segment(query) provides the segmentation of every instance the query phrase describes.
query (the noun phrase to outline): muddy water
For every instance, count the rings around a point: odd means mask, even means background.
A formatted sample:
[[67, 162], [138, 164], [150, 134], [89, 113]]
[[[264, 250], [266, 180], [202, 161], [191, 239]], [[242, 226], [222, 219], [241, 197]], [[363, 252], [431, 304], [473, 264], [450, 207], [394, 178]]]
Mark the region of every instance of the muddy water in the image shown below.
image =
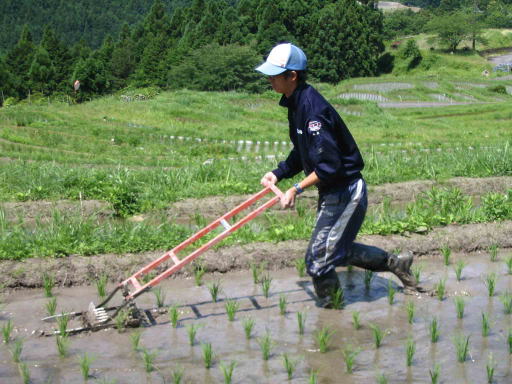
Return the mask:
[[[428, 295], [410, 296], [398, 291], [393, 305], [388, 305], [387, 292], [389, 278], [398, 289], [399, 285], [391, 275], [383, 272], [374, 277], [369, 292], [364, 288], [362, 271], [340, 269], [338, 274], [345, 289], [346, 307], [342, 311], [324, 310], [315, 307], [309, 279], [297, 277], [294, 269], [272, 272], [271, 296], [267, 299], [262, 296], [260, 286], [254, 286], [249, 272], [239, 272], [207, 277], [205, 281], [222, 280], [221, 302], [213, 303], [206, 286], [195, 287], [192, 279], [178, 279], [166, 282], [162, 285], [166, 293], [166, 304], [178, 303], [183, 317], [179, 328], [172, 328], [166, 315], [155, 314], [155, 324], [142, 329], [141, 346], [156, 354], [154, 371], [146, 374], [141, 352], [133, 351], [130, 339], [133, 329], [121, 333], [112, 329], [72, 336], [68, 357], [58, 357], [55, 338], [37, 336], [37, 330], [49, 327], [38, 320], [46, 315], [44, 307], [47, 301], [41, 290], [16, 291], [4, 297], [5, 306], [0, 314], [1, 325], [11, 318], [15, 326], [13, 337], [23, 339], [24, 346], [21, 358], [29, 367], [33, 383], [83, 383], [78, 358], [86, 352], [95, 358], [91, 365], [91, 382], [107, 379], [120, 383], [154, 383], [171, 382], [171, 372], [183, 366], [185, 383], [223, 383], [223, 377], [219, 367], [221, 362], [237, 361], [233, 377], [233, 383], [280, 383], [288, 381], [281, 356], [284, 352], [299, 362], [293, 376], [293, 383], [307, 383], [311, 370], [318, 371], [319, 383], [375, 383], [377, 374], [383, 373], [390, 383], [430, 383], [429, 371], [436, 362], [441, 366], [441, 381], [447, 383], [486, 383], [486, 366], [489, 353], [493, 354], [496, 365], [495, 383], [512, 382], [512, 361], [506, 342], [506, 333], [512, 325], [512, 316], [504, 314], [499, 295], [508, 290], [512, 292], [512, 276], [508, 276], [503, 261], [507, 255], [501, 254], [499, 262], [491, 263], [487, 254], [454, 255], [454, 262], [463, 257], [468, 263], [461, 282], [456, 281], [453, 266], [446, 267], [437, 259], [422, 259], [419, 263], [423, 265], [422, 284], [432, 286], [441, 278], [447, 278], [448, 297], [441, 301]], [[85, 309], [91, 299], [96, 300], [93, 286], [54, 290], [58, 301], [58, 312]], [[22, 383], [17, 367], [12, 361], [8, 346], [3, 343], [0, 347], [0, 383]], [[457, 363], [452, 337], [459, 332], [470, 335], [470, 355], [465, 363]], [[313, 334], [326, 325], [335, 331], [330, 349], [325, 353], [320, 353]], [[353, 374], [346, 374], [342, 351], [348, 343], [361, 350], [355, 361]], [[263, 362], [257, 338], [269, 332], [274, 341], [271, 358]], [[216, 356], [213, 367], [208, 370], [203, 365], [201, 343], [211, 343]], [[433, 315], [439, 318], [441, 336], [438, 343], [431, 344], [427, 327]], [[227, 298], [235, 299], [241, 304], [234, 323], [227, 320], [224, 303]], [[482, 276], [496, 271], [498, 279], [495, 297], [489, 298]], [[409, 335], [416, 341], [416, 352], [412, 367], [406, 367], [405, 344]], [[376, 324], [386, 331], [381, 348], [375, 350], [370, 324]], [[457, 320], [453, 299], [453, 295], [464, 295], [466, 302], [465, 317]], [[246, 316], [255, 319], [254, 337], [247, 341], [244, 336], [242, 321]], [[481, 311], [491, 314], [491, 334], [485, 339], [481, 334]], [[404, 304], [413, 299], [417, 308], [413, 325], [408, 324]], [[149, 293], [137, 299], [138, 308], [151, 309], [155, 303], [155, 297]], [[305, 311], [307, 316], [304, 336], [299, 336], [296, 318], [297, 311]], [[189, 346], [187, 325], [200, 324], [195, 345]], [[286, 316], [280, 316], [278, 304], [280, 295], [286, 295], [288, 308]], [[360, 311], [362, 328], [354, 331], [351, 320], [353, 311]]]

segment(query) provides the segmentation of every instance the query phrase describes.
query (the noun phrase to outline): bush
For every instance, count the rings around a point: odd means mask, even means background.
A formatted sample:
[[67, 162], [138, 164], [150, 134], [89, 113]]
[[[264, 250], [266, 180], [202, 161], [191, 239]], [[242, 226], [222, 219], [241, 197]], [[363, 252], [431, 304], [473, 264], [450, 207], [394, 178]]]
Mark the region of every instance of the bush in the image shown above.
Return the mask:
[[491, 86], [487, 87], [487, 91], [488, 89], [489, 91], [501, 94], [507, 94], [507, 91], [505, 86], [501, 85], [497, 85], [495, 86]]

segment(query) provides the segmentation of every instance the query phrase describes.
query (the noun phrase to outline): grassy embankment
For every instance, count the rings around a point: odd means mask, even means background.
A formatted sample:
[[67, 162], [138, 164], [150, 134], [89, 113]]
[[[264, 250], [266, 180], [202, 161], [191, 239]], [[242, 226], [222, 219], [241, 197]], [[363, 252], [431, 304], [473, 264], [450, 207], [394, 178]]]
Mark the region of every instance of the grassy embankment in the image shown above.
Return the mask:
[[[260, 189], [259, 180], [264, 172], [274, 167], [278, 159], [284, 158], [288, 150], [280, 143], [287, 140], [286, 111], [277, 106], [278, 96], [272, 93], [253, 95], [238, 93], [206, 93], [179, 91], [163, 93], [150, 100], [126, 102], [116, 95], [73, 106], [58, 103], [24, 104], [0, 110], [0, 147], [2, 160], [0, 168], [0, 201], [60, 200], [96, 199], [109, 202], [120, 215], [128, 216], [142, 212], [150, 212], [154, 219], [139, 223], [114, 217], [100, 220], [96, 217], [67, 217], [57, 214], [47, 223], [8, 222], [0, 213], [0, 258], [14, 258], [138, 251], [171, 247], [193, 231], [189, 228], [167, 222], [161, 211], [172, 202], [185, 198], [250, 193]], [[360, 146], [366, 161], [365, 177], [371, 185], [417, 179], [443, 179], [456, 176], [480, 177], [512, 174], [512, 155], [510, 149], [511, 96], [497, 92], [495, 86], [510, 84], [498, 79], [483, 79], [479, 73], [488, 66], [481, 57], [436, 54], [437, 58], [428, 60], [429, 68], [419, 68], [409, 75], [345, 81], [335, 86], [320, 84], [316, 85], [340, 111]], [[383, 211], [382, 216], [367, 220], [366, 233], [384, 233], [421, 230], [453, 221], [470, 222], [511, 218], [510, 196], [489, 196], [487, 205], [476, 208], [467, 202], [467, 198], [447, 191], [415, 203], [408, 213]], [[300, 220], [284, 215], [268, 215], [250, 227], [235, 234], [228, 242], [242, 242], [307, 238], [313, 218], [312, 212], [299, 212], [305, 219]], [[473, 100], [476, 104], [437, 108], [381, 109], [375, 103], [339, 98], [342, 93], [377, 93], [392, 101], [437, 101], [440, 96], [456, 101]], [[383, 82], [410, 83], [412, 88], [392, 90], [376, 85]], [[507, 201], [505, 214], [491, 214], [497, 201]], [[441, 215], [432, 215], [439, 199], [447, 203]], [[378, 89], [362, 90], [356, 88], [366, 84]], [[244, 142], [241, 152], [239, 141], [252, 140], [251, 146]]]

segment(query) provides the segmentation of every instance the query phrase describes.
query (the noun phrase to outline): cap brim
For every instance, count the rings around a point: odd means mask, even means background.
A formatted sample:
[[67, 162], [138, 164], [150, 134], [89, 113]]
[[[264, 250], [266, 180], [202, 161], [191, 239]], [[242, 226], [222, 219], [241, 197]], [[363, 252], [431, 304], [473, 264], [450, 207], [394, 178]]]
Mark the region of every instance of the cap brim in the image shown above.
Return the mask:
[[256, 71], [258, 71], [268, 76], [275, 76], [280, 74], [286, 71], [288, 69], [271, 64], [267, 62], [264, 62], [263, 64], [256, 68]]

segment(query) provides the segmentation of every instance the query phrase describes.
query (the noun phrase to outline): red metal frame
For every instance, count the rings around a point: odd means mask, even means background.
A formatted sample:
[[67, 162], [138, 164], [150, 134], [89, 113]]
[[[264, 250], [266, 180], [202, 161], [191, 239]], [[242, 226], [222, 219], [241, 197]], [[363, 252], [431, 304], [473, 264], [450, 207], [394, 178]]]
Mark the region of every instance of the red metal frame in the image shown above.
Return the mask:
[[[133, 299], [150, 288], [156, 286], [159, 282], [178, 271], [191, 262], [214, 245], [259, 215], [264, 211], [279, 202], [283, 197], [283, 193], [274, 185], [270, 184], [259, 192], [227, 213], [212, 222], [208, 225], [156, 260], [144, 267], [127, 279], [119, 284], [118, 288], [126, 287], [129, 283], [134, 289], [124, 298], [127, 300]], [[184, 249], [219, 226], [223, 225], [225, 229], [224, 231], [182, 259], [177, 258], [177, 254]], [[276, 194], [274, 197], [263, 204], [232, 225], [228, 224], [228, 220], [255, 203], [266, 195], [272, 191]], [[174, 265], [165, 270], [146, 284], [141, 284], [137, 278], [146, 274], [170, 259], [173, 261]]]

